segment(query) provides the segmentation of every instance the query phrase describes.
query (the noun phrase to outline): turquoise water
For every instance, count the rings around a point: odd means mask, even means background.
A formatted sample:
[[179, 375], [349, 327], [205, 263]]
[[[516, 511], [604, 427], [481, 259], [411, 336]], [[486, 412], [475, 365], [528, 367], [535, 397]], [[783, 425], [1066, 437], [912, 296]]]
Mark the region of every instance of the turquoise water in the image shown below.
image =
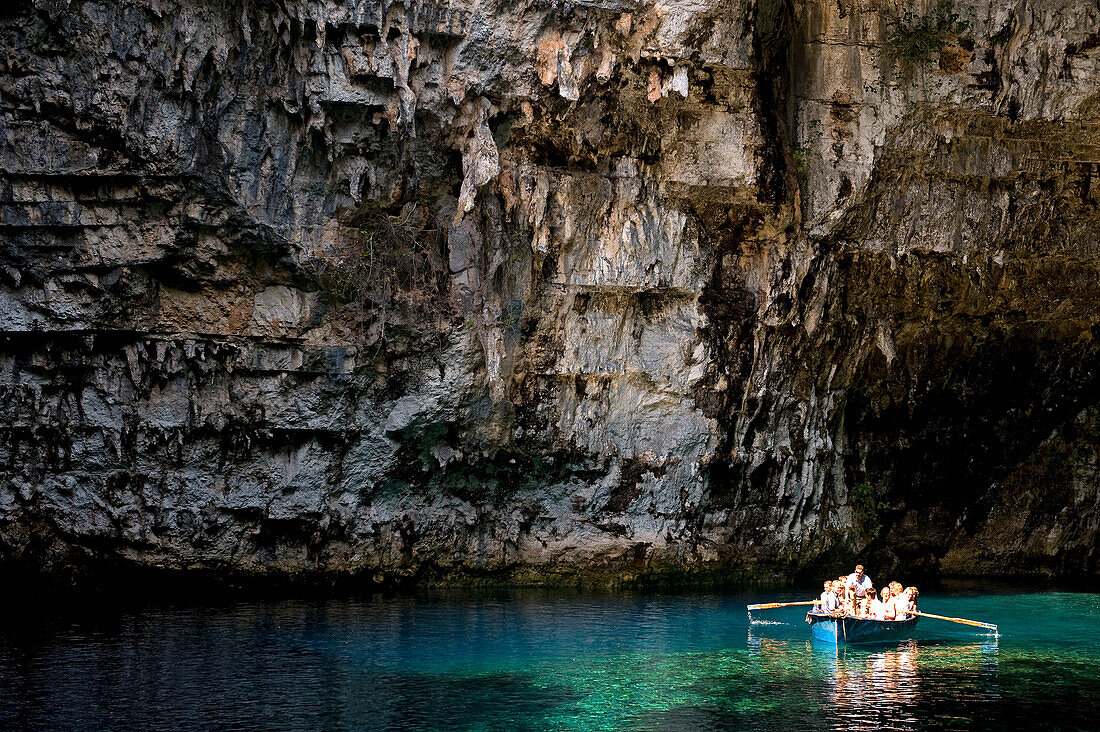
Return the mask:
[[473, 730], [894, 729], [996, 727], [1100, 729], [1100, 595], [1084, 593], [979, 594], [926, 594], [920, 599], [923, 611], [981, 619], [1001, 625], [999, 636], [939, 621], [922, 620], [915, 639], [887, 646], [840, 649], [809, 642], [803, 608], [758, 611], [750, 624], [745, 604], [800, 597], [771, 593], [748, 595], [629, 596], [525, 595], [260, 602], [213, 605], [67, 608], [61, 612], [25, 614], [5, 621], [0, 632], [0, 729], [25, 730], [354, 730], [409, 729]]

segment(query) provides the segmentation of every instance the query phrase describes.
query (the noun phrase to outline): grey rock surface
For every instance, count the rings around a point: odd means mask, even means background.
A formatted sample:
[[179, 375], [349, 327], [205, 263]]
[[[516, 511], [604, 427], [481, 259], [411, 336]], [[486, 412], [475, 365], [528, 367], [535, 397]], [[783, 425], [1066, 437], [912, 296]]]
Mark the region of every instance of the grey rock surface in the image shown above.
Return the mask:
[[[619, 582], [660, 578], [792, 579], [859, 556], [886, 571], [1084, 576], [1100, 571], [1098, 328], [1100, 324], [1100, 5], [1074, 0], [958, 0], [947, 5], [880, 0], [344, 0], [34, 0], [0, 11], [0, 563], [61, 573], [105, 563], [250, 576], [353, 576], [375, 581]], [[916, 56], [906, 40], [922, 33], [934, 51]]]

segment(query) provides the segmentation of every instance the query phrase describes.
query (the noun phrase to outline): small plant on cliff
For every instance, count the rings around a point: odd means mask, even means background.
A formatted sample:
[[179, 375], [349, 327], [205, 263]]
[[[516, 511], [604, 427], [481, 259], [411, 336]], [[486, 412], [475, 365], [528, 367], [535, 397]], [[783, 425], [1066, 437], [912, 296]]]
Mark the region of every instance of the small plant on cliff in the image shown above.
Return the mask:
[[792, 158], [794, 161], [796, 170], [799, 174], [803, 174], [807, 171], [808, 167], [810, 151], [809, 148], [801, 147], [793, 150], [791, 154]]
[[948, 4], [942, 2], [935, 11], [926, 15], [920, 15], [911, 11], [902, 13], [890, 12], [886, 14], [887, 34], [883, 46], [886, 58], [898, 68], [899, 77], [910, 78], [915, 71], [940, 58], [944, 51], [957, 43], [960, 35], [966, 31], [967, 26], [957, 13], [951, 12]]
[[306, 263], [329, 305], [349, 305], [378, 318], [383, 336], [391, 311], [399, 308], [412, 310], [421, 315], [442, 315], [447, 306], [442, 245], [439, 233], [431, 224], [431, 215], [426, 207], [414, 202], [406, 205], [395, 213], [374, 203], [367, 204], [352, 217], [350, 232], [334, 247]]

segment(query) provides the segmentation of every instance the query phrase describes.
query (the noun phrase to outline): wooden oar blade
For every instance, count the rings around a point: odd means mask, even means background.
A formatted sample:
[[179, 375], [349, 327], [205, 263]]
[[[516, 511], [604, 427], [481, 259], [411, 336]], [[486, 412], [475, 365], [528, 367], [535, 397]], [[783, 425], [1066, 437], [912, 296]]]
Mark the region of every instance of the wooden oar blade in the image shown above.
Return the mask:
[[917, 611], [910, 614], [919, 615], [917, 616], [926, 617], [978, 627], [989, 630], [998, 631], [998, 626], [994, 624], [962, 618], [957, 618], [944, 616], [921, 612]]
[[781, 607], [805, 605], [812, 605], [818, 602], [814, 600], [808, 601], [787, 602], [781, 603], [765, 603], [761, 604], [747, 605], [747, 610], [771, 609]]

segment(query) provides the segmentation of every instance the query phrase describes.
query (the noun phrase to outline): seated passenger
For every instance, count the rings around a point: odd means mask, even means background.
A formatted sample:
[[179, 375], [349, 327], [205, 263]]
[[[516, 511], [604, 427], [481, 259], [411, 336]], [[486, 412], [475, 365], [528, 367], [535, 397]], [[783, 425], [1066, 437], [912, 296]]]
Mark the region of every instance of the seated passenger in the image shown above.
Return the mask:
[[905, 611], [907, 615], [910, 613], [918, 611], [917, 604], [917, 599], [919, 593], [916, 587], [911, 586], [911, 587], [906, 588], [905, 592], [906, 602]]
[[827, 614], [837, 614], [840, 609], [840, 589], [835, 582], [829, 582], [829, 596], [828, 600], [831, 600], [831, 603], [827, 603], [826, 610]]
[[844, 614], [856, 617], [858, 608], [855, 596], [846, 585], [842, 585], [842, 604], [841, 608]]
[[893, 588], [893, 583], [884, 588], [882, 594], [881, 601], [884, 607], [884, 620], [895, 620], [897, 615], [896, 610], [896, 605], [894, 602], [896, 595]]
[[834, 580], [833, 585], [834, 589], [833, 591], [837, 598], [837, 607], [835, 611], [836, 614], [844, 614], [844, 607], [845, 595], [843, 583]]
[[896, 619], [901, 620], [907, 620], [910, 616], [906, 613], [910, 606], [910, 599], [908, 593], [909, 588], [907, 588], [894, 598]]
[[886, 620], [886, 609], [884, 603], [877, 598], [875, 590], [872, 588], [867, 591], [868, 601], [868, 617], [877, 620]]
[[888, 610], [888, 616], [892, 614], [894, 617], [890, 619], [905, 620], [905, 610], [908, 606], [908, 599], [905, 593], [899, 585], [893, 590]]

